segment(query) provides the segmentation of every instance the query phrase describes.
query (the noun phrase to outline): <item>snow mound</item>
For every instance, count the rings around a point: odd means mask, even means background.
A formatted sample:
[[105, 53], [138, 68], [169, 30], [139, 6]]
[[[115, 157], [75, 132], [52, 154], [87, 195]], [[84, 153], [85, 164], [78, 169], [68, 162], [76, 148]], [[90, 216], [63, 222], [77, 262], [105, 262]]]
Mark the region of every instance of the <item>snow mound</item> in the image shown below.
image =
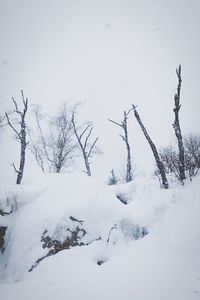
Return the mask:
[[[8, 225], [5, 237], [4, 251], [2, 261], [3, 277], [7, 280], [17, 280], [28, 271], [33, 269], [42, 259], [46, 257], [73, 246], [77, 246], [88, 245], [96, 240], [101, 240], [105, 244], [109, 242], [115, 243], [121, 239], [137, 239], [147, 234], [146, 228], [139, 224], [135, 223], [127, 209], [116, 198], [114, 193], [108, 186], [102, 185], [84, 175], [48, 174], [30, 186], [21, 186], [14, 189], [11, 194], [15, 195], [16, 211], [12, 213], [12, 217], [9, 226], [4, 217], [1, 218], [1, 222]], [[114, 225], [115, 233], [113, 234], [112, 229]]]
[[[100, 184], [91, 178], [81, 175], [70, 176], [63, 174], [45, 176], [33, 185], [15, 188], [17, 210], [8, 216], [2, 216], [1, 223], [6, 223], [5, 250], [0, 258], [2, 283], [0, 287], [1, 296], [3, 300], [18, 299], [23, 300], [46, 299], [50, 300], [59, 299], [81, 300], [79, 299], [134, 300], [194, 300], [198, 298], [200, 293], [200, 220], [199, 216], [200, 206], [200, 177], [195, 178], [192, 182], [186, 182], [184, 186], [178, 185], [168, 190], [161, 190], [156, 181], [145, 178], [139, 178], [128, 184], [109, 187]], [[116, 196], [116, 192], [125, 195], [129, 200], [125, 206]], [[37, 264], [38, 259], [46, 257]], [[73, 242], [77, 247], [71, 247]], [[32, 272], [28, 272], [33, 265]]]

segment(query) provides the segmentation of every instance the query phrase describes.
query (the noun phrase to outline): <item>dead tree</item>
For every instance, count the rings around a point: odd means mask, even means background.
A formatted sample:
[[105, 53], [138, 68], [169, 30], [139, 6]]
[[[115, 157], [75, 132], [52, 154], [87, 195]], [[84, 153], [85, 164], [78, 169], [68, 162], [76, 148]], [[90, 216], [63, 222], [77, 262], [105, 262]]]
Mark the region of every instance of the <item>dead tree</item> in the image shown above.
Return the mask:
[[44, 173], [47, 167], [50, 172], [60, 173], [63, 168], [70, 165], [73, 161], [74, 155], [77, 145], [76, 141], [74, 139], [74, 133], [71, 114], [69, 115], [65, 103], [54, 117], [50, 117], [48, 124], [48, 133], [44, 133], [41, 124], [42, 115], [41, 114], [38, 107], [34, 108], [34, 113], [37, 125], [39, 137], [35, 143], [29, 132], [31, 144], [30, 148], [35, 157], [36, 161]]
[[190, 179], [191, 181], [193, 176], [196, 176], [199, 171], [200, 167], [200, 136], [199, 134], [195, 134], [191, 133], [184, 137], [184, 141], [185, 159], [185, 170], [188, 171]]
[[21, 111], [19, 110], [18, 105], [14, 98], [12, 98], [13, 103], [15, 108], [13, 112], [19, 116], [19, 120], [20, 128], [19, 130], [13, 125], [8, 114], [6, 112], [5, 114], [7, 121], [8, 125], [11, 127], [15, 134], [17, 139], [20, 143], [20, 160], [19, 169], [17, 169], [14, 163], [12, 165], [14, 169], [14, 170], [17, 174], [17, 177], [16, 184], [20, 184], [23, 177], [24, 169], [25, 165], [25, 161], [26, 147], [28, 143], [27, 144], [26, 137], [26, 125], [25, 120], [26, 114], [28, 107], [28, 99], [24, 97], [24, 94], [22, 90], [21, 92], [23, 104], [23, 110]]
[[91, 176], [90, 161], [90, 159], [95, 150], [95, 148], [94, 148], [98, 140], [98, 136], [92, 143], [89, 143], [89, 139], [93, 130], [93, 126], [91, 123], [87, 125], [86, 125], [84, 129], [83, 128], [79, 134], [78, 131], [79, 131], [77, 128], [75, 118], [75, 112], [73, 112], [72, 121], [74, 132], [75, 135], [83, 157], [86, 170], [87, 171], [83, 171], [86, 172], [88, 176]]
[[179, 180], [180, 176], [179, 171], [178, 154], [177, 152], [172, 145], [170, 145], [165, 147], [164, 147], [159, 150], [159, 154], [162, 162], [164, 166], [166, 173], [173, 173], [178, 180]]
[[161, 178], [162, 182], [162, 187], [165, 187], [163, 188], [168, 189], [168, 183], [165, 171], [164, 166], [159, 156], [157, 149], [155, 145], [151, 139], [145, 127], [142, 122], [138, 113], [136, 109], [136, 106], [132, 105], [132, 106], [134, 113], [135, 116], [143, 132], [145, 137], [149, 144], [153, 153], [157, 166], [160, 173]]
[[132, 173], [131, 153], [131, 151], [128, 136], [128, 123], [127, 125], [128, 116], [131, 110], [127, 111], [129, 112], [124, 111], [124, 116], [123, 121], [122, 121], [119, 123], [110, 119], [108, 120], [111, 122], [121, 127], [123, 131], [123, 134], [120, 134], [120, 136], [124, 142], [126, 146], [127, 152], [127, 156], [126, 173], [126, 182], [128, 182], [132, 181], [133, 178]]
[[178, 78], [178, 82], [177, 91], [174, 97], [174, 100], [175, 106], [173, 110], [175, 115], [175, 119], [173, 125], [173, 126], [178, 143], [179, 155], [179, 170], [180, 178], [179, 176], [180, 181], [184, 181], [182, 180], [186, 179], [185, 172], [185, 165], [184, 148], [183, 144], [181, 131], [179, 119], [179, 111], [181, 107], [180, 100], [181, 82], [182, 84], [181, 73], [181, 66], [180, 64], [177, 70], [176, 68], [176, 73]]
[[190, 156], [190, 161], [191, 159], [194, 163], [196, 168], [200, 169], [200, 134], [195, 134], [191, 133], [186, 136], [185, 136], [184, 140], [185, 148], [186, 153]]

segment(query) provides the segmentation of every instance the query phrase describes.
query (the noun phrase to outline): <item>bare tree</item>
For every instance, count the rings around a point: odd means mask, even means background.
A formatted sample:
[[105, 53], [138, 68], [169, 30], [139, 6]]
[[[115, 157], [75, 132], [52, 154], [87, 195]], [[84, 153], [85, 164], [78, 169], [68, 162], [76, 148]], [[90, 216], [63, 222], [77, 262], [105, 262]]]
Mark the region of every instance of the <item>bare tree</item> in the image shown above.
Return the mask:
[[172, 145], [170, 145], [165, 147], [164, 147], [159, 150], [160, 157], [163, 164], [165, 168], [166, 173], [173, 173], [178, 180], [180, 178], [179, 167], [179, 159], [177, 151], [176, 151]]
[[[197, 175], [198, 172], [200, 167], [200, 135], [191, 133], [184, 137], [183, 142], [184, 140], [185, 168], [185, 173], [189, 175], [190, 180], [192, 180], [192, 177]], [[180, 180], [179, 155], [174, 146], [170, 145], [160, 149], [159, 154], [166, 171], [166, 173], [173, 173], [178, 180]]]
[[75, 117], [75, 110], [73, 113], [72, 119], [72, 123], [75, 135], [79, 146], [81, 151], [82, 157], [83, 157], [87, 175], [91, 177], [90, 159], [95, 152], [95, 147], [98, 140], [98, 136], [91, 144], [89, 141], [91, 134], [93, 130], [93, 126], [90, 122], [89, 124], [85, 126], [81, 126], [81, 130], [80, 128], [78, 129], [76, 124]]
[[180, 100], [181, 82], [182, 84], [181, 73], [181, 66], [180, 64], [177, 70], [176, 68], [176, 72], [178, 79], [177, 91], [174, 97], [174, 100], [175, 106], [173, 110], [175, 115], [175, 119], [173, 125], [173, 126], [178, 143], [179, 155], [179, 177], [180, 181], [184, 181], [182, 180], [186, 179], [185, 172], [185, 164], [184, 149], [181, 131], [179, 119], [179, 112], [181, 107]]
[[198, 134], [193, 134], [191, 133], [186, 136], [185, 135], [184, 141], [185, 149], [186, 153], [188, 153], [194, 161], [196, 167], [199, 168], [200, 168], [200, 135]]
[[19, 184], [20, 184], [23, 177], [24, 170], [25, 164], [25, 157], [27, 144], [28, 144], [26, 140], [26, 125], [25, 120], [26, 114], [28, 107], [28, 99], [24, 97], [24, 95], [23, 91], [21, 91], [23, 106], [23, 110], [21, 111], [19, 110], [18, 105], [14, 98], [12, 98], [12, 99], [14, 106], [14, 110], [13, 112], [18, 115], [20, 128], [19, 130], [15, 127], [9, 117], [8, 113], [5, 113], [8, 125], [11, 127], [15, 134], [17, 139], [20, 143], [20, 162], [19, 169], [17, 169], [14, 163], [12, 165], [14, 169], [17, 174], [17, 178], [16, 183]]
[[50, 124], [50, 136], [48, 142], [48, 146], [52, 148], [53, 158], [56, 173], [59, 173], [64, 166], [68, 163], [71, 163], [77, 144], [74, 139], [74, 135], [73, 128], [71, 112], [69, 117], [68, 113], [67, 115], [66, 105], [64, 105], [57, 115], [53, 118], [51, 119]]
[[132, 173], [131, 153], [131, 152], [128, 135], [128, 126], [127, 122], [128, 120], [128, 116], [131, 110], [127, 111], [129, 112], [124, 111], [124, 115], [123, 120], [119, 123], [110, 119], [108, 120], [111, 122], [121, 127], [123, 131], [123, 134], [120, 134], [120, 136], [124, 142], [126, 146], [127, 151], [127, 155], [126, 172], [126, 182], [128, 182], [132, 181], [133, 178]]
[[134, 113], [135, 116], [143, 132], [146, 139], [149, 144], [154, 156], [157, 166], [161, 176], [162, 183], [162, 187], [165, 187], [163, 188], [168, 189], [168, 183], [165, 171], [164, 166], [160, 158], [156, 147], [149, 135], [145, 127], [142, 122], [138, 113], [135, 105], [132, 105], [132, 106]]
[[194, 177], [198, 172], [200, 168], [200, 135], [198, 134], [193, 134], [191, 133], [184, 137], [185, 159], [185, 168], [189, 173], [190, 180], [191, 180], [193, 175]]
[[67, 111], [66, 105], [64, 104], [59, 111], [56, 116], [50, 118], [48, 129], [48, 134], [44, 134], [41, 124], [42, 115], [40, 112], [38, 107], [34, 108], [34, 113], [37, 125], [39, 137], [35, 143], [32, 137], [30, 137], [31, 143], [31, 150], [34, 155], [37, 163], [44, 173], [47, 167], [50, 172], [60, 173], [63, 168], [71, 164], [73, 159], [75, 150], [77, 146], [77, 144], [74, 139], [74, 134], [72, 122], [72, 118]]

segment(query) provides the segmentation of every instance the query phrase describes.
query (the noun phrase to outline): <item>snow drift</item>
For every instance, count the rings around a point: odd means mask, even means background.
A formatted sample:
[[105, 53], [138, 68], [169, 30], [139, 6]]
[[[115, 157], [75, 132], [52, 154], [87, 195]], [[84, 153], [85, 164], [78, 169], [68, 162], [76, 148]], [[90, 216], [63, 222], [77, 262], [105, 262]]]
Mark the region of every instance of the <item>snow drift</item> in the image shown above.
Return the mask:
[[[169, 190], [161, 190], [155, 180], [144, 178], [139, 178], [128, 184], [113, 186], [107, 186], [100, 184], [93, 179], [83, 175], [50, 174], [37, 179], [33, 184], [17, 187], [9, 188], [7, 200], [1, 204], [4, 209], [8, 203], [15, 210], [9, 215], [1, 216], [0, 225], [7, 227], [4, 246], [0, 259], [0, 277], [1, 281], [0, 290], [3, 299], [52, 299], [56, 298], [61, 299], [122, 299], [182, 300], [197, 299], [200, 293], [200, 261], [199, 257], [200, 249], [200, 226], [199, 177], [184, 186], [177, 185]], [[124, 196], [128, 200], [126, 206], [117, 198], [119, 194]]]

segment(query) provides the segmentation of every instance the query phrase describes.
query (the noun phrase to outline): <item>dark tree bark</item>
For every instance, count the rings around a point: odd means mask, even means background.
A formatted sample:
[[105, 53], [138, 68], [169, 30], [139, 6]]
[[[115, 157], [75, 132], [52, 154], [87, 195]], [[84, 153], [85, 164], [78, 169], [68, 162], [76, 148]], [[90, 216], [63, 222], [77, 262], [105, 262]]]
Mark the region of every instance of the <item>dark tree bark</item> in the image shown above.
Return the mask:
[[12, 128], [13, 131], [15, 132], [17, 140], [20, 142], [20, 162], [19, 169], [16, 168], [14, 162], [12, 165], [14, 169], [14, 170], [17, 174], [17, 177], [16, 184], [20, 184], [23, 177], [24, 170], [25, 164], [25, 156], [27, 143], [26, 138], [26, 125], [25, 120], [26, 114], [28, 107], [28, 100], [27, 98], [25, 99], [23, 91], [21, 91], [22, 99], [24, 108], [21, 112], [18, 108], [17, 102], [12, 98], [13, 103], [15, 107], [14, 113], [18, 114], [19, 116], [20, 121], [19, 122], [20, 126], [20, 130], [18, 131], [13, 125], [7, 113], [5, 113], [5, 117], [6, 115], [8, 125]]
[[[89, 139], [91, 135], [93, 129], [93, 125], [92, 124], [88, 124], [81, 132], [82, 133], [78, 133], [78, 131], [76, 127], [76, 124], [74, 116], [74, 112], [73, 111], [72, 122], [72, 123], [74, 130], [75, 135], [77, 139], [77, 141], [81, 150], [82, 156], [83, 157], [87, 175], [90, 176], [91, 176], [90, 162], [89, 161], [92, 156], [92, 155], [94, 152], [94, 148], [98, 140], [98, 136], [92, 143], [92, 144], [89, 143]], [[84, 141], [83, 139], [84, 136]]]
[[158, 169], [160, 173], [162, 182], [162, 186], [166, 189], [168, 189], [168, 183], [165, 171], [164, 166], [161, 160], [160, 159], [158, 152], [155, 145], [151, 139], [145, 127], [142, 122], [138, 113], [136, 109], [136, 106], [132, 105], [134, 113], [135, 116], [145, 136], [145, 137], [149, 144], [153, 153]]
[[175, 119], [173, 125], [173, 126], [178, 143], [179, 155], [179, 176], [180, 181], [184, 181], [182, 180], [186, 179], [185, 172], [185, 161], [184, 148], [183, 144], [181, 131], [179, 119], [179, 111], [181, 107], [180, 102], [180, 95], [182, 79], [181, 78], [181, 66], [180, 64], [177, 70], [176, 68], [176, 72], [178, 79], [177, 93], [175, 94], [174, 99], [175, 106], [173, 110], [175, 115]]
[[122, 139], [125, 143], [127, 151], [127, 155], [126, 172], [126, 182], [128, 182], [132, 181], [133, 178], [132, 173], [131, 153], [131, 150], [128, 137], [128, 123], [127, 125], [128, 116], [130, 112], [130, 109], [128, 112], [124, 111], [124, 117], [122, 122], [120, 123], [114, 121], [110, 119], [108, 120], [111, 122], [119, 126], [123, 129], [123, 135], [120, 134], [120, 135]]

